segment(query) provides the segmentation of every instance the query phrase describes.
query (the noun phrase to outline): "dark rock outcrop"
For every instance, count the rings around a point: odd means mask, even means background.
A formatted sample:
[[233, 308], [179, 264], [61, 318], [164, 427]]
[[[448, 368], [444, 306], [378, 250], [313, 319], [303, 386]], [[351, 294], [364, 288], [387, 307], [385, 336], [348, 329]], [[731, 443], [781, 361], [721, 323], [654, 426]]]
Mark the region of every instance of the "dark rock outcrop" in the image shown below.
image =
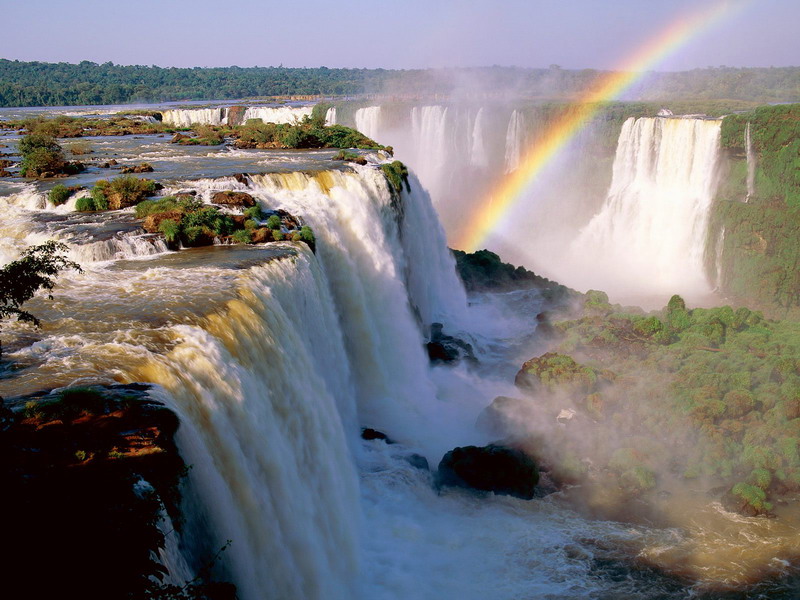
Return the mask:
[[426, 347], [430, 361], [434, 363], [450, 363], [463, 359], [476, 360], [472, 346], [468, 343], [460, 339], [443, 333], [443, 324], [434, 322], [431, 326], [431, 335], [430, 340], [426, 345]]
[[362, 428], [361, 438], [365, 440], [380, 440], [385, 442], [388, 444], [392, 444], [395, 442], [389, 438], [386, 434], [377, 430], [370, 428]]
[[437, 481], [439, 486], [451, 486], [496, 493], [502, 495], [508, 495], [524, 499], [533, 499], [539, 478], [538, 470], [534, 461], [523, 451], [514, 448], [493, 444], [483, 447], [470, 446], [456, 448], [445, 454], [438, 467]]
[[178, 526], [179, 483], [185, 468], [173, 440], [179, 421], [173, 412], [147, 396], [148, 386], [134, 384], [72, 389], [17, 400], [15, 412], [5, 409], [0, 416], [0, 509], [5, 518], [3, 533], [5, 547], [14, 550], [4, 554], [5, 589], [25, 590], [25, 598], [79, 597], [89, 600], [148, 596], [164, 569], [155, 557], [166, 539], [157, 526], [163, 506]]

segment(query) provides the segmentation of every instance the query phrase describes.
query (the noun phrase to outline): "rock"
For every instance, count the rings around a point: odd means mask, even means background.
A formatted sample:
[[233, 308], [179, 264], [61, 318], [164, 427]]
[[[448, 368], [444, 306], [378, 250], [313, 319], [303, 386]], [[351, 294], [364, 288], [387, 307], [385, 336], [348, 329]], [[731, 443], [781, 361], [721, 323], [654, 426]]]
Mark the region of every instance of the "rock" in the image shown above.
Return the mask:
[[179, 143], [183, 140], [190, 139], [189, 136], [183, 134], [178, 132], [173, 137], [170, 142], [171, 143], [175, 144]]
[[434, 363], [450, 363], [462, 359], [476, 360], [471, 345], [457, 338], [447, 335], [443, 333], [443, 324], [434, 322], [431, 326], [431, 337], [426, 346], [430, 361]]
[[393, 444], [394, 442], [385, 434], [379, 431], [375, 430], [371, 428], [362, 428], [361, 438], [365, 440], [380, 440], [384, 441], [388, 444]]
[[14, 164], [13, 161], [6, 159], [0, 159], [0, 169], [4, 169], [8, 167], [10, 167]]
[[118, 165], [118, 161], [116, 159], [112, 159], [108, 162], [109, 166], [114, 166]]
[[123, 166], [121, 169], [121, 174], [125, 174], [153, 172], [154, 168], [148, 163], [143, 163], [139, 165], [129, 166]]
[[252, 231], [251, 238], [253, 243], [265, 243], [273, 241], [273, 237], [272, 230], [266, 227], [260, 227]]
[[167, 212], [155, 213], [146, 216], [142, 225], [144, 230], [149, 233], [159, 233], [159, 227], [162, 221], [169, 220], [180, 222], [183, 214], [179, 211], [165, 211]]
[[9, 177], [13, 176], [12, 173], [6, 170], [2, 169], [0, 169], [0, 177]]
[[243, 173], [239, 173], [232, 176], [239, 183], [246, 186], [249, 186], [250, 181], [249, 180], [247, 174]]
[[226, 191], [214, 193], [211, 200], [212, 203], [221, 205], [239, 207], [251, 207], [256, 205], [256, 200], [249, 194], [244, 192]]
[[534, 461], [526, 454], [520, 450], [500, 445], [491, 444], [484, 447], [469, 446], [456, 448], [445, 454], [438, 467], [437, 482], [439, 486], [451, 486], [490, 492], [502, 495], [508, 495], [524, 499], [533, 499], [539, 478], [538, 470]]
[[[4, 557], [4, 584], [18, 590], [23, 584], [28, 598], [80, 597], [89, 600], [108, 598], [146, 597], [147, 574], [158, 568], [157, 552], [163, 548], [163, 535], [156, 527], [164, 508], [175, 521], [179, 520], [180, 492], [179, 483], [185, 468], [173, 439], [179, 423], [177, 416], [163, 405], [148, 398], [147, 392], [124, 386], [72, 388], [53, 394], [40, 394], [19, 399], [14, 404], [25, 409], [15, 412], [12, 423], [0, 434], [0, 511], [15, 517], [4, 522], [3, 539], [16, 550]], [[47, 577], [42, 577], [40, 559], [50, 566]], [[85, 570], [89, 563], [97, 572], [87, 580]], [[31, 553], [36, 553], [37, 561], [30, 561]]]
[[236, 105], [228, 107], [227, 118], [227, 123], [231, 126], [240, 125], [244, 124], [244, 116], [248, 107]]
[[104, 162], [99, 165], [99, 168], [106, 169], [110, 168], [111, 166], [109, 162]]

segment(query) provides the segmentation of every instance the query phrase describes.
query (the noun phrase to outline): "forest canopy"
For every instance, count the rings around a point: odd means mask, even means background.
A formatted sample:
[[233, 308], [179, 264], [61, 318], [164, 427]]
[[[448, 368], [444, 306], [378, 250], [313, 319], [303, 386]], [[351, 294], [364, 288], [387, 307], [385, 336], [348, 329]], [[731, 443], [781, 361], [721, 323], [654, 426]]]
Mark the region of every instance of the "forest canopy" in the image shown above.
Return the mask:
[[[148, 66], [128, 66], [84, 61], [78, 64], [12, 61], [0, 58], [0, 107], [112, 104], [190, 100], [217, 100], [267, 96], [311, 95], [346, 96], [375, 93], [394, 94], [448, 94], [461, 88], [464, 81], [474, 82], [475, 91], [487, 94], [514, 94], [528, 97], [573, 98], [605, 72], [589, 69], [575, 70], [563, 69], [555, 65], [540, 69], [495, 66], [476, 68], [411, 70], [256, 67], [183, 68]], [[768, 102], [800, 101], [800, 67], [758, 68], [709, 67], [685, 72], [651, 74], [629, 94], [631, 100], [722, 99]]]

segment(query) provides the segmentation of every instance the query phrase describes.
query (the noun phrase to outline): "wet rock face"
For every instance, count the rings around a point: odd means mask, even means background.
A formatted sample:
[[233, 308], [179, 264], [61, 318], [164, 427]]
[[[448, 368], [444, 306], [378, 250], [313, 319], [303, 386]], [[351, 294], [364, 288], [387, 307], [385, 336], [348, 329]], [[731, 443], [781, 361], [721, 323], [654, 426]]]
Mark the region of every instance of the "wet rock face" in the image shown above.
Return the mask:
[[539, 478], [538, 470], [534, 461], [523, 451], [514, 448], [493, 444], [483, 447], [470, 446], [456, 448], [445, 454], [438, 467], [437, 481], [440, 486], [452, 486], [513, 496], [524, 499], [533, 499]]
[[165, 538], [156, 525], [164, 506], [176, 524], [180, 521], [178, 511], [178, 486], [184, 467], [173, 440], [179, 422], [174, 412], [147, 397], [147, 385], [78, 388], [18, 400], [14, 412], [5, 405], [0, 420], [0, 509], [4, 517], [4, 544], [12, 550], [4, 560], [4, 586], [25, 591], [24, 597], [37, 598], [56, 597], [107, 598], [146, 597], [145, 591], [152, 583], [150, 576], [159, 576], [161, 568], [155, 557]]
[[426, 347], [430, 361], [434, 363], [452, 363], [462, 359], [476, 360], [474, 354], [472, 346], [468, 343], [453, 336], [448, 335], [443, 332], [443, 324], [434, 322], [431, 326], [431, 337]]

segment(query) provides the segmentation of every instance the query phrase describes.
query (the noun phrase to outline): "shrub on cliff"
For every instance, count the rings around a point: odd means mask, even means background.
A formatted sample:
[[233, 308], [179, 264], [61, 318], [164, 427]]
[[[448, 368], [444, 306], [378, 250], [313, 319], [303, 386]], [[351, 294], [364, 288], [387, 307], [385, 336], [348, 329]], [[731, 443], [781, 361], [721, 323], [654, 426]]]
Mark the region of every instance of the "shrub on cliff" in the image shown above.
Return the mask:
[[386, 177], [393, 191], [398, 194], [402, 191], [402, 190], [405, 185], [406, 191], [410, 192], [410, 185], [408, 179], [409, 172], [407, 167], [400, 161], [394, 161], [391, 163], [381, 165], [381, 169]]
[[65, 204], [74, 191], [62, 184], [58, 184], [52, 188], [48, 194], [48, 199], [53, 205], [57, 206]]

